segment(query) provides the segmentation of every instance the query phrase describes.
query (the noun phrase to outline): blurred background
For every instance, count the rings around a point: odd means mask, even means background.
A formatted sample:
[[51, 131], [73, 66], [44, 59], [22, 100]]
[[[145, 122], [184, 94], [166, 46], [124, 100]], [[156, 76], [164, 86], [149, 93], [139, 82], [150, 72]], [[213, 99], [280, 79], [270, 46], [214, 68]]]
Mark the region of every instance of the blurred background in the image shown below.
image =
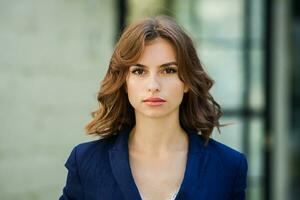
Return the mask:
[[114, 45], [122, 29], [129, 23], [143, 17], [161, 14], [172, 16], [184, 27], [195, 42], [201, 60], [206, 70], [216, 82], [211, 92], [224, 111], [221, 123], [235, 122], [235, 124], [221, 129], [221, 134], [213, 132], [214, 138], [242, 152], [247, 156], [249, 165], [247, 199], [254, 200], [280, 200], [297, 199], [300, 195], [300, 75], [300, 2], [295, 0], [113, 0], [0, 0], [0, 183], [0, 200], [47, 200], [58, 199], [64, 186], [67, 172], [64, 164], [72, 148], [79, 143], [96, 139], [84, 134], [84, 127], [90, 120], [90, 112], [97, 107], [96, 96], [100, 82], [106, 71]]

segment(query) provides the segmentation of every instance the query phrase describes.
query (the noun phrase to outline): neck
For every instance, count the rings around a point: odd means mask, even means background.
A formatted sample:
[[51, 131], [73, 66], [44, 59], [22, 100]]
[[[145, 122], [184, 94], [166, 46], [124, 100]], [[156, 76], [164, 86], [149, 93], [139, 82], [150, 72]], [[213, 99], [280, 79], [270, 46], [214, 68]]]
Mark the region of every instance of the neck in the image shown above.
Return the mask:
[[129, 149], [135, 151], [145, 153], [158, 154], [162, 153], [167, 152], [187, 151], [188, 145], [188, 136], [182, 128], [181, 128], [178, 117], [177, 118], [173, 118], [169, 116], [164, 118], [152, 118], [140, 116], [136, 115], [136, 125], [131, 131], [129, 138]]

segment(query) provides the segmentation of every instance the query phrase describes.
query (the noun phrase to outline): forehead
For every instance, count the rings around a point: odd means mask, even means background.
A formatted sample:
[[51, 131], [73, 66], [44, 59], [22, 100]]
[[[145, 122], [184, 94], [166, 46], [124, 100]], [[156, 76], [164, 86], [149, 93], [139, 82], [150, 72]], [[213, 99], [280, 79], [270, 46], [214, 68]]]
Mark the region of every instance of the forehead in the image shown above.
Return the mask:
[[159, 37], [149, 42], [147, 42], [143, 51], [137, 62], [137, 63], [147, 65], [154, 66], [169, 62], [175, 62], [177, 61], [175, 48], [173, 47], [172, 43], [171, 43], [167, 40]]

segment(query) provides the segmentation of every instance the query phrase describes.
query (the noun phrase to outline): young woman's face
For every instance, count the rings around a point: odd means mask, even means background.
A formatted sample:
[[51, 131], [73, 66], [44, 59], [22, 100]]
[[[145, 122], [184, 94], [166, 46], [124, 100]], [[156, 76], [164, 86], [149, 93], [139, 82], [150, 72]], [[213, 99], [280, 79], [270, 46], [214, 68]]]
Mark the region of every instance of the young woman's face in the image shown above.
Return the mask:
[[[168, 41], [161, 38], [158, 38], [145, 46], [145, 48], [136, 65], [130, 66], [126, 82], [126, 88], [128, 95], [129, 101], [135, 110], [135, 115], [143, 115], [149, 117], [164, 117], [170, 115], [179, 115], [179, 107], [182, 101], [184, 93], [188, 91], [188, 90], [184, 83], [179, 79], [177, 62], [176, 57], [176, 53], [172, 45]], [[155, 98], [157, 99], [150, 99]]]

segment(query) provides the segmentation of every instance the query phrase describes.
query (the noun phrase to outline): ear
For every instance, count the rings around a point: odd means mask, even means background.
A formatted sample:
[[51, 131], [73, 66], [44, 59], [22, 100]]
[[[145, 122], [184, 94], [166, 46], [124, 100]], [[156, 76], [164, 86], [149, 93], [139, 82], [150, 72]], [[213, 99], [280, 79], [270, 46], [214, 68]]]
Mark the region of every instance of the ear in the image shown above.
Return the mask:
[[190, 90], [189, 89], [185, 84], [184, 86], [184, 93], [186, 93]]

